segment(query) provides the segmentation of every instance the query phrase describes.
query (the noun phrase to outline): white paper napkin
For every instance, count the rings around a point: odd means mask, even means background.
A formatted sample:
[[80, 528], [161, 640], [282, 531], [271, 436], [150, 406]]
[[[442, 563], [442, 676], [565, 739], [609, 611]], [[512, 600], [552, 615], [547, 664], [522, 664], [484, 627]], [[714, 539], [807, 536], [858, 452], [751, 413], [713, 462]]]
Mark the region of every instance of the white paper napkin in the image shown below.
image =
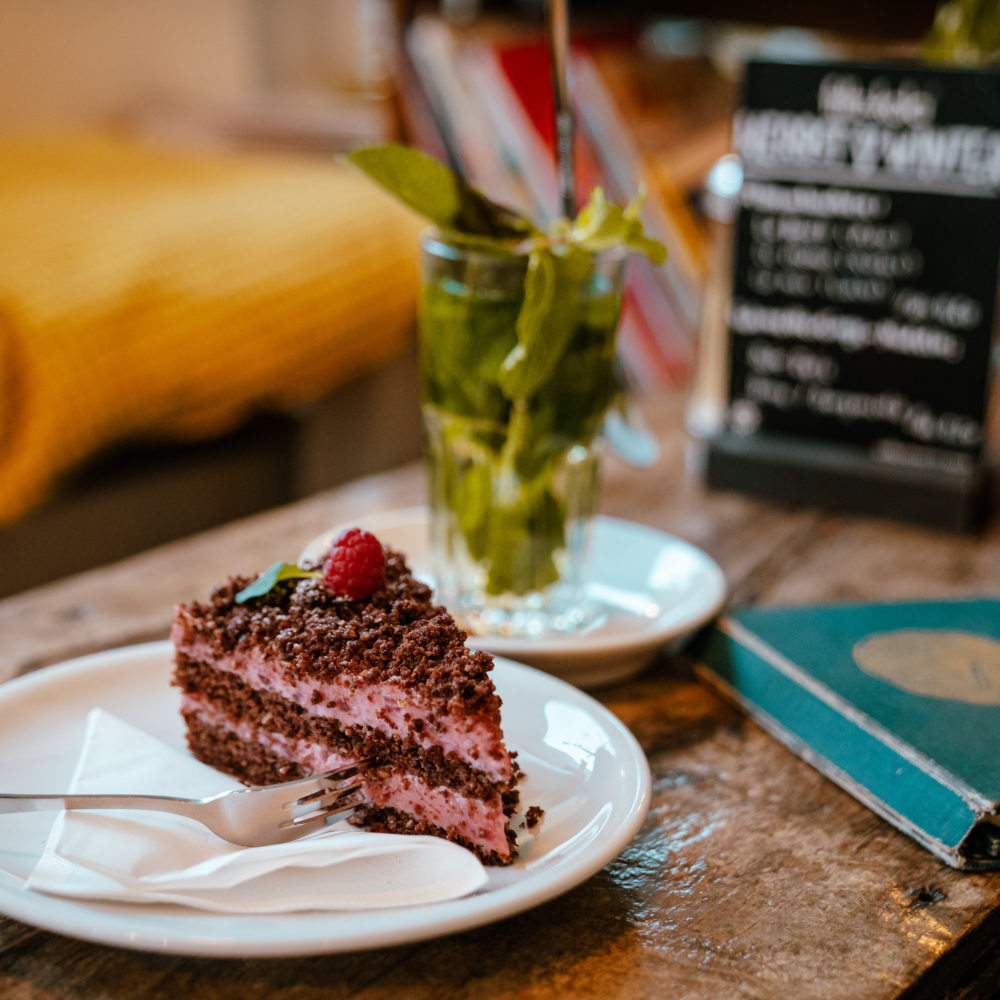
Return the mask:
[[[233, 913], [277, 913], [298, 910], [353, 910], [426, 904], [467, 895], [486, 883], [486, 871], [471, 852], [439, 838], [382, 834], [332, 828], [293, 842], [252, 848], [230, 845], [193, 820], [162, 813], [131, 811], [64, 811], [56, 820], [43, 853], [26, 884], [30, 889], [64, 896], [141, 903], [178, 903], [202, 909]], [[232, 779], [171, 748], [97, 707], [89, 713], [83, 748], [68, 791], [82, 793], [141, 793], [205, 797], [237, 786]]]

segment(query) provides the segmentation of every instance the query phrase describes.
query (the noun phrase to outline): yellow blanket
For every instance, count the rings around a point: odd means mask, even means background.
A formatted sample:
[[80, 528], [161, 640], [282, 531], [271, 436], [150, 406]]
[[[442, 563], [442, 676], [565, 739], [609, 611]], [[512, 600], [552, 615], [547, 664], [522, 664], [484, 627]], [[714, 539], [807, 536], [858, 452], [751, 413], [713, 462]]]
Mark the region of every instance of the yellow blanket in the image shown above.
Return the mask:
[[100, 450], [123, 440], [204, 438], [233, 428], [252, 411], [306, 401], [402, 352], [413, 335], [417, 286], [417, 235], [422, 223], [362, 176], [329, 160], [241, 154], [181, 154], [108, 137], [0, 143], [0, 523], [10, 523], [43, 499], [66, 473]]

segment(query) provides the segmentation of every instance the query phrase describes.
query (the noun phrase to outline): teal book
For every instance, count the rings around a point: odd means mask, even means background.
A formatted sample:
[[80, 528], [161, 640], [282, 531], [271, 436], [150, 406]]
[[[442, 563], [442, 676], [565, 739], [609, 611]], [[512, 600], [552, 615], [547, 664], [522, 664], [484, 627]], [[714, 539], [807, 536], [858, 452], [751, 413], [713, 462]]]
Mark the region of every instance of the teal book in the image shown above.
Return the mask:
[[759, 724], [834, 781], [953, 867], [969, 869], [1000, 868], [1000, 598], [921, 602], [749, 608], [730, 612], [701, 634], [692, 649], [699, 675], [744, 708]]

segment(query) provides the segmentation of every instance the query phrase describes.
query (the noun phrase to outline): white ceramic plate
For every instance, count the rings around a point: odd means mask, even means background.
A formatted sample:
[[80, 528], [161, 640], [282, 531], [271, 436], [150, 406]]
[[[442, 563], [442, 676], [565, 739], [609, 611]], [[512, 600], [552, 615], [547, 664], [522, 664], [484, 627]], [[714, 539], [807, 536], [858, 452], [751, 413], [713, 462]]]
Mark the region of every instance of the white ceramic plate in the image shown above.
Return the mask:
[[[725, 577], [716, 563], [701, 550], [676, 537], [639, 523], [599, 515], [595, 520], [583, 573], [589, 597], [600, 605], [603, 613], [597, 626], [574, 635], [528, 639], [471, 635], [469, 645], [537, 667], [582, 687], [595, 687], [624, 679], [643, 669], [664, 645], [679, 644], [721, 609], [726, 595]], [[309, 542], [299, 558], [319, 559], [343, 528], [358, 525], [372, 531], [383, 542], [404, 553], [415, 574], [433, 586], [428, 564], [428, 516], [426, 507], [413, 507], [360, 518], [350, 525], [338, 525]]]
[[[42, 928], [88, 940], [134, 949], [190, 955], [249, 957], [329, 953], [400, 944], [471, 928], [515, 914], [565, 892], [601, 869], [625, 847], [641, 825], [649, 806], [650, 776], [645, 756], [628, 729], [607, 709], [575, 688], [523, 665], [497, 660], [493, 678], [504, 703], [504, 736], [528, 776], [521, 786], [522, 807], [539, 804], [545, 811], [543, 822], [532, 831], [520, 831], [519, 859], [510, 867], [489, 869], [489, 884], [473, 896], [432, 905], [350, 913], [299, 913], [263, 916], [212, 914], [176, 906], [149, 906], [77, 901], [27, 891], [23, 883], [40, 855], [55, 813], [0, 815], [0, 912]], [[86, 714], [98, 705], [177, 748], [185, 745], [177, 691], [170, 686], [172, 646], [159, 642], [97, 654], [43, 670], [0, 686], [0, 790], [7, 792], [52, 792], [66, 789], [82, 740]]]

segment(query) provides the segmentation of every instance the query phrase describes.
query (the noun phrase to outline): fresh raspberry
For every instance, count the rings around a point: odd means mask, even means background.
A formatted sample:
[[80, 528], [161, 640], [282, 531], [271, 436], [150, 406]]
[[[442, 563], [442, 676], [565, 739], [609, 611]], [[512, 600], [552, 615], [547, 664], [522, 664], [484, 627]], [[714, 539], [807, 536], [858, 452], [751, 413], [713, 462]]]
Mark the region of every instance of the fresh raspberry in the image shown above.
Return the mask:
[[376, 591], [385, 587], [385, 555], [382, 545], [374, 535], [360, 528], [354, 528], [343, 531], [332, 545], [323, 563], [323, 578], [327, 587], [336, 594], [359, 600], [366, 598]]

